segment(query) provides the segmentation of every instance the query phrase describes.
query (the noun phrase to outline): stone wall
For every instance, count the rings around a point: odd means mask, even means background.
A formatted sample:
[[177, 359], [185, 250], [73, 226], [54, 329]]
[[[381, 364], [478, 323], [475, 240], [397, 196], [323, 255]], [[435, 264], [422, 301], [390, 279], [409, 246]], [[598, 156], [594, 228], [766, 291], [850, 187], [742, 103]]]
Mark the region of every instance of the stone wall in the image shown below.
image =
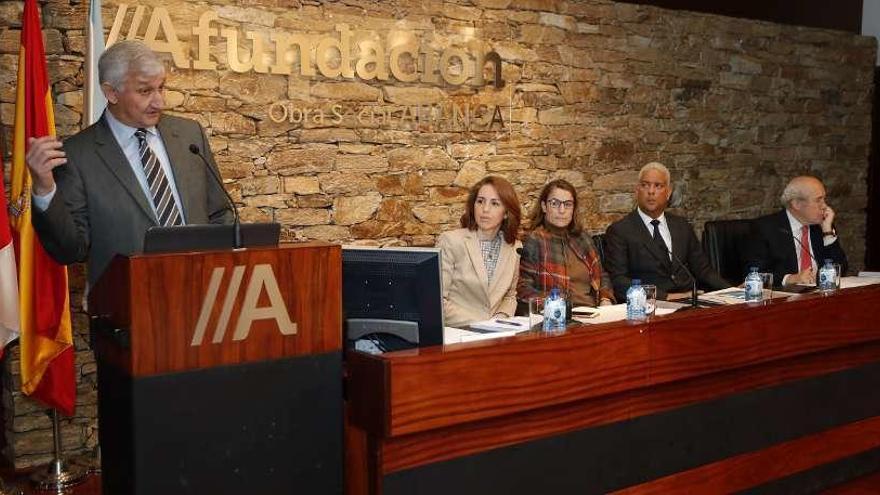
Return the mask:
[[[875, 41], [849, 34], [594, 0], [439, 0], [348, 1], [250, 0], [246, 2], [170, 3], [145, 1], [148, 10], [165, 5], [176, 25], [196, 26], [200, 14], [211, 7], [220, 13], [219, 25], [234, 29], [330, 32], [340, 23], [379, 33], [402, 30], [418, 33], [437, 49], [454, 43], [492, 48], [502, 57], [505, 88], [334, 79], [229, 71], [222, 41], [212, 47], [218, 71], [170, 70], [166, 98], [172, 112], [198, 119], [207, 130], [224, 179], [247, 221], [274, 220], [283, 224], [285, 238], [387, 244], [432, 245], [437, 234], [456, 225], [468, 186], [489, 172], [510, 178], [528, 209], [545, 181], [561, 176], [576, 184], [582, 197], [581, 215], [589, 229], [598, 232], [634, 207], [632, 193], [638, 167], [650, 160], [664, 161], [673, 172], [678, 210], [700, 227], [706, 220], [750, 217], [776, 210], [782, 186], [792, 174], [813, 173], [825, 181], [853, 267], [860, 268], [864, 255], [866, 183]], [[317, 108], [339, 103], [345, 110], [370, 105], [482, 104], [501, 107], [505, 129], [463, 130], [444, 124], [361, 122], [347, 116], [339, 125], [275, 122], [268, 117], [270, 105], [278, 101]], [[80, 129], [87, 1], [53, 0], [41, 4], [59, 135], [67, 136]], [[21, 466], [47, 459], [48, 420], [17, 392], [15, 350], [6, 377], [6, 429], [11, 438], [5, 455]], [[77, 365], [81, 380], [77, 417], [64, 422], [68, 452], [83, 452], [95, 446], [94, 364], [84, 340], [85, 320], [77, 314]], [[13, 120], [14, 83], [22, 2], [0, 0], [0, 116], [7, 137]], [[104, 0], [104, 28], [111, 27], [119, 3]], [[76, 270], [72, 301], [78, 308], [82, 275]], [[181, 41], [194, 50], [190, 33], [178, 31]], [[239, 50], [245, 60], [250, 45], [243, 42]]]

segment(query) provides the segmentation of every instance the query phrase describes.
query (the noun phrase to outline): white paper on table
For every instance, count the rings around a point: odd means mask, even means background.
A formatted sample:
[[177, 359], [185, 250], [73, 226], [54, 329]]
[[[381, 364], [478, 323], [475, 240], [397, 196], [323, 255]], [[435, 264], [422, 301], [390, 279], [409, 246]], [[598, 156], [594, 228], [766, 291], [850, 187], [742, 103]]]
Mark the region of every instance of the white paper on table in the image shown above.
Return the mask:
[[841, 277], [841, 282], [840, 287], [844, 289], [846, 288], [859, 287], [876, 284], [880, 284], [880, 273], [876, 276], [865, 276], [861, 273], [878, 273], [876, 272], [861, 272], [858, 277]]
[[477, 332], [473, 332], [468, 330], [452, 327], [444, 327], [444, 344], [450, 344], [483, 340], [493, 339], [512, 336], [517, 333], [513, 331], [496, 331], [483, 333]]
[[[740, 287], [732, 287], [710, 292], [699, 295], [698, 300], [709, 303], [724, 305], [728, 305], [745, 303], [745, 289]], [[771, 291], [768, 289], [764, 289], [764, 298], [776, 299], [789, 297], [796, 294], [776, 290], [772, 290], [772, 296], [768, 295]]]
[[[580, 306], [572, 309], [573, 312], [580, 311], [589, 311], [598, 315], [594, 317], [589, 317], [574, 316], [573, 319], [581, 323], [590, 324], [597, 324], [621, 321], [626, 319], [626, 304], [610, 305], [597, 307]], [[676, 310], [673, 308], [663, 308], [657, 307], [655, 311], [655, 315], [661, 315], [670, 314]]]
[[494, 332], [502, 332], [509, 331], [518, 332], [530, 330], [530, 322], [528, 316], [514, 316], [512, 317], [497, 318], [471, 323], [468, 325], [470, 328]]
[[698, 301], [704, 301], [709, 303], [725, 305], [745, 303], [745, 289], [738, 287], [731, 287], [729, 288], [723, 289], [702, 294], [698, 296]]

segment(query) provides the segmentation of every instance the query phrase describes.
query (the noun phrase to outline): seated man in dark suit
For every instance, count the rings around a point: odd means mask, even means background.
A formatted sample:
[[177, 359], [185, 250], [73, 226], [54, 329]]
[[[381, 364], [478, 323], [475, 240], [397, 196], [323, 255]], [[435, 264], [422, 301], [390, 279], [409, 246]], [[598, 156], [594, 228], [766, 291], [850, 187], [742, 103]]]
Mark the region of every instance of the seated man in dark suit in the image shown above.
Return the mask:
[[844, 273], [847, 267], [847, 260], [833, 225], [835, 213], [825, 202], [826, 192], [822, 182], [815, 177], [799, 176], [791, 180], [783, 191], [781, 198], [784, 208], [777, 212], [754, 220], [746, 258], [751, 266], [758, 266], [761, 271], [773, 272], [775, 285], [814, 284], [818, 267], [826, 258], [840, 264]]
[[714, 271], [703, 252], [691, 226], [685, 219], [665, 212], [671, 194], [670, 173], [662, 163], [651, 162], [641, 169], [635, 191], [638, 208], [609, 227], [606, 232], [607, 250], [607, 260], [606, 267], [610, 275], [616, 298], [625, 301], [625, 293], [634, 278], [641, 279], [642, 283], [656, 285], [658, 299], [676, 298], [691, 290], [693, 281], [688, 273], [689, 270], [696, 278], [699, 286], [713, 290], [726, 288], [731, 285]]

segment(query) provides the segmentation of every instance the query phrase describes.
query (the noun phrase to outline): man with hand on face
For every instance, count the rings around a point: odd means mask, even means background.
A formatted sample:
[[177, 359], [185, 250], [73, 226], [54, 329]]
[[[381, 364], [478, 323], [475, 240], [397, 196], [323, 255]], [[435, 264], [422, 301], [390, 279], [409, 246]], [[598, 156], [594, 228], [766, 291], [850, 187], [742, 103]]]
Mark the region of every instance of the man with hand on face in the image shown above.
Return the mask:
[[842, 272], [846, 271], [847, 261], [833, 224], [836, 213], [825, 203], [826, 191], [821, 181], [812, 176], [800, 176], [792, 179], [785, 188], [780, 198], [784, 207], [781, 211], [753, 220], [752, 233], [746, 258], [751, 266], [758, 266], [760, 271], [772, 271], [775, 285], [815, 284], [818, 267], [827, 259], [840, 264]]
[[641, 279], [642, 283], [656, 285], [658, 299], [678, 298], [690, 293], [693, 283], [688, 271], [696, 278], [699, 286], [713, 290], [726, 288], [731, 285], [712, 269], [697, 240], [692, 227], [684, 218], [664, 212], [672, 193], [669, 171], [662, 163], [650, 162], [641, 169], [635, 191], [637, 209], [611, 225], [606, 231], [606, 267], [610, 274], [617, 300], [625, 300], [625, 294], [633, 278]]
[[121, 41], [109, 47], [99, 59], [99, 77], [108, 105], [100, 120], [62, 143], [51, 135], [29, 140], [26, 158], [33, 182], [33, 224], [45, 249], [56, 261], [66, 264], [88, 260], [88, 280], [91, 285], [97, 280], [115, 254], [128, 255], [142, 250], [144, 235], [148, 227], [206, 223], [230, 223], [233, 217], [224, 192], [207, 167], [217, 170], [203, 128], [193, 120], [163, 115], [165, 67], [153, 51], [140, 41]]

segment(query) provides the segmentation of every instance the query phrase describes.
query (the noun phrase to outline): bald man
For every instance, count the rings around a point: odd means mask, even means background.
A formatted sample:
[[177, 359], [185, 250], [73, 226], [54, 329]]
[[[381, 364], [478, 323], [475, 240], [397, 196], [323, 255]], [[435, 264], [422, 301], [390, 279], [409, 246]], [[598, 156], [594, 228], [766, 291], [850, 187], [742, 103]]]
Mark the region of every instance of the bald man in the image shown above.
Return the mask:
[[833, 209], [827, 205], [825, 187], [819, 179], [809, 176], [800, 176], [792, 179], [785, 188], [780, 198], [784, 207], [781, 211], [756, 219], [753, 223], [751, 240], [746, 258], [751, 266], [758, 266], [761, 272], [773, 272], [775, 285], [814, 284], [819, 264], [823, 264], [826, 258], [841, 265], [843, 272], [847, 270], [847, 260], [833, 224], [835, 216]]
[[666, 212], [672, 192], [671, 176], [669, 170], [661, 162], [651, 162], [641, 168], [634, 191], [637, 207], [634, 211], [608, 227], [606, 234], [606, 256], [605, 267], [610, 275], [617, 301], [625, 301], [626, 291], [635, 277], [643, 283], [657, 285], [657, 298], [664, 299], [680, 298], [684, 292], [690, 293], [692, 286], [691, 273], [696, 279], [698, 286], [712, 290], [727, 288], [731, 285], [713, 269], [702, 250], [692, 227], [685, 218]]

